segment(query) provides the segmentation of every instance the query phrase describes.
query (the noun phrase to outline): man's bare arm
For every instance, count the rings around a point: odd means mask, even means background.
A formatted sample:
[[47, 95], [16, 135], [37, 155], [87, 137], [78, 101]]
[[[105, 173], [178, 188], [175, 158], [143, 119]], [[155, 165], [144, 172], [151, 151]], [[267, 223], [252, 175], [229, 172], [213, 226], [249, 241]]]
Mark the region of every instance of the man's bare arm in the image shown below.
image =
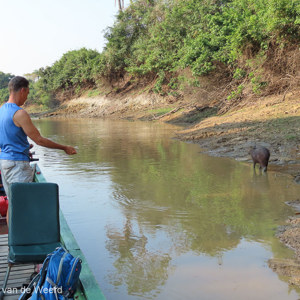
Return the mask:
[[37, 144], [44, 147], [63, 150], [68, 154], [70, 155], [75, 154], [77, 153], [75, 149], [71, 146], [64, 145], [60, 144], [54, 142], [49, 139], [42, 137], [40, 133], [36, 127], [34, 125], [28, 113], [24, 110], [18, 110], [15, 114], [13, 118], [13, 120], [16, 126], [20, 127], [24, 130], [25, 134]]

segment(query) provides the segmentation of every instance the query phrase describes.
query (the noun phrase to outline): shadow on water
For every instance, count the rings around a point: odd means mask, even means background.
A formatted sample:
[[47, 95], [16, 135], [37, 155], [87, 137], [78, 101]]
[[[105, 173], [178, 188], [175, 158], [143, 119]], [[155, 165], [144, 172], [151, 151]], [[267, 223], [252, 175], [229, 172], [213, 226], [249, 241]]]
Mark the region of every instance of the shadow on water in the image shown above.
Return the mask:
[[43, 134], [60, 142], [77, 145], [79, 155], [72, 157], [64, 157], [57, 151], [46, 152], [41, 148], [37, 149], [46, 178], [60, 183], [63, 210], [104, 292], [108, 299], [238, 299], [248, 295], [248, 299], [298, 299], [300, 294], [296, 289], [289, 290], [288, 284], [274, 274], [265, 264], [270, 257], [288, 257], [293, 255], [274, 236], [277, 226], [283, 223], [293, 211], [283, 203], [298, 198], [300, 186], [291, 184], [289, 177], [270, 172], [261, 173], [249, 164], [238, 163], [229, 159], [211, 157], [199, 153], [199, 146], [176, 141], [170, 138], [174, 130], [174, 126], [142, 122], [117, 122], [98, 120], [41, 120], [36, 122]]

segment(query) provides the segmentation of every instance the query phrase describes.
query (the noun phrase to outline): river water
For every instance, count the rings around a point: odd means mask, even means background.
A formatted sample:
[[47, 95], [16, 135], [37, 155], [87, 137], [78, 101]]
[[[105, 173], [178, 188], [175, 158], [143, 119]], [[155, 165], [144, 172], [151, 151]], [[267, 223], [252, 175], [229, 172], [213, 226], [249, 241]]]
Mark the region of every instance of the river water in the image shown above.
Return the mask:
[[293, 253], [282, 245], [274, 236], [278, 225], [282, 225], [286, 219], [295, 213], [285, 202], [299, 199], [300, 189], [288, 176], [269, 171], [265, 174], [254, 173], [251, 164], [237, 162], [231, 159], [210, 157], [201, 153], [198, 145], [186, 143], [172, 139], [176, 127], [167, 124], [89, 119], [69, 120], [42, 119], [34, 121], [43, 135], [61, 143], [75, 145], [79, 154], [69, 157], [58, 150], [49, 150], [35, 145], [35, 151], [40, 160], [39, 164], [47, 180], [59, 184], [61, 208], [104, 293], [108, 300], [145, 299], [192, 299], [211, 300], [270, 299], [274, 300], [299, 299], [300, 291], [288, 285], [288, 280], [277, 275], [268, 266], [268, 258], [293, 257]]

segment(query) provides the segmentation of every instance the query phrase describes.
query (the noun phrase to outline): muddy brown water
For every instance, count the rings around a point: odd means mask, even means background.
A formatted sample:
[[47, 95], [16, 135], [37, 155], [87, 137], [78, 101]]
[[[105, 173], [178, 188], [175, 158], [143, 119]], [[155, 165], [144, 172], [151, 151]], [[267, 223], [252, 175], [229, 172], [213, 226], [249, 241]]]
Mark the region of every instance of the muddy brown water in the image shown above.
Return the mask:
[[36, 146], [35, 151], [40, 160], [39, 164], [47, 180], [59, 184], [62, 210], [106, 297], [111, 300], [142, 299], [200, 299], [204, 300], [267, 299], [300, 299], [300, 290], [288, 284], [288, 279], [277, 275], [268, 266], [267, 261], [271, 258], [292, 258], [294, 254], [275, 238], [276, 228], [295, 212], [285, 202], [299, 199], [300, 186], [293, 183], [289, 176], [274, 172], [255, 173], [250, 164], [223, 158], [210, 157], [201, 153], [198, 145], [181, 142], [172, 138], [176, 127], [167, 124], [89, 119], [69, 120], [42, 119], [33, 121], [45, 136], [59, 142], [77, 146], [78, 155], [69, 157], [58, 150], [50, 150]]

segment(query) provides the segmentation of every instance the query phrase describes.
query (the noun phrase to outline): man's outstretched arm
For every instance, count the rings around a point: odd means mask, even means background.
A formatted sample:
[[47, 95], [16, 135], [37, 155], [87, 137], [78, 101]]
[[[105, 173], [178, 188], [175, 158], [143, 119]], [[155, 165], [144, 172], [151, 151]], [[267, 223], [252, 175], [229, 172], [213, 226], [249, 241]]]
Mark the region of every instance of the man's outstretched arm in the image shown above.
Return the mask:
[[36, 127], [34, 125], [28, 113], [24, 110], [18, 110], [15, 114], [13, 118], [13, 120], [16, 126], [20, 127], [24, 130], [25, 134], [37, 144], [44, 147], [63, 150], [69, 155], [72, 155], [77, 153], [75, 147], [59, 144], [54, 142], [49, 139], [42, 137], [40, 133]]

